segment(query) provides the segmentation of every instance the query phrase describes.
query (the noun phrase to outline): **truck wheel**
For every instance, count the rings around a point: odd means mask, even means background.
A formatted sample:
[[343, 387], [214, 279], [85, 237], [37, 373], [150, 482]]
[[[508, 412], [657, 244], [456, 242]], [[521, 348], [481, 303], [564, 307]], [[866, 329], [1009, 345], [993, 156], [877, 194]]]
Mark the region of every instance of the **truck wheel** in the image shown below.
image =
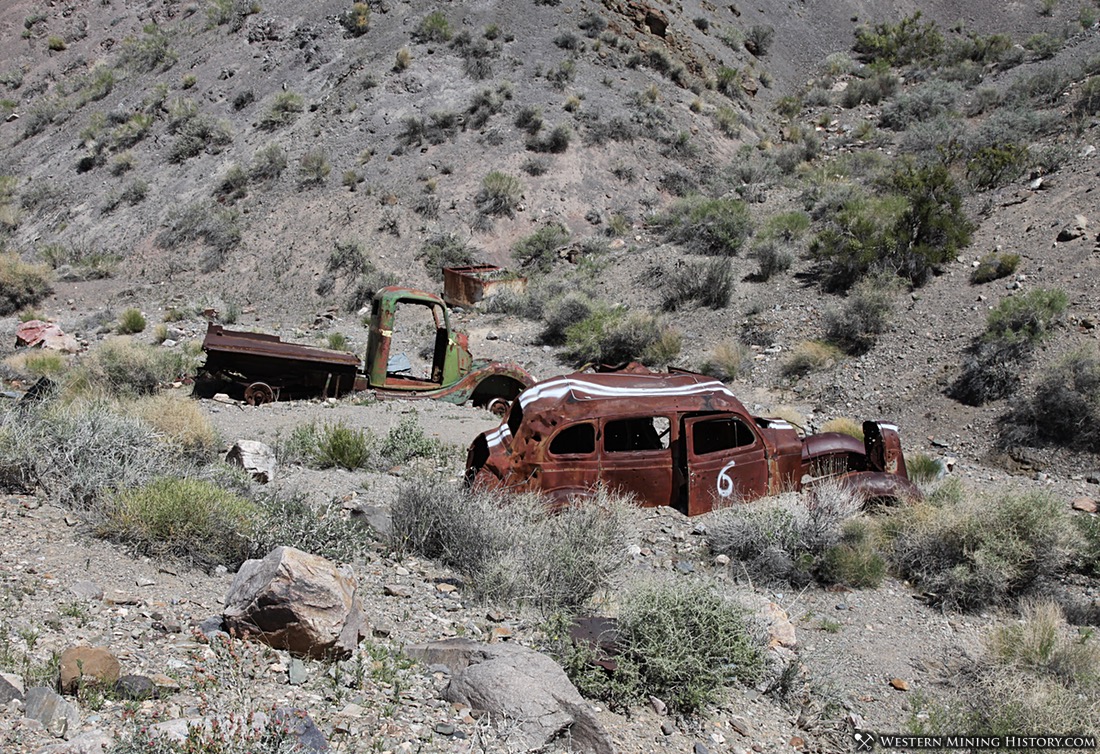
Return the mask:
[[510, 407], [511, 401], [507, 399], [496, 397], [489, 401], [486, 407], [491, 413], [499, 417], [504, 417]]
[[244, 394], [245, 401], [250, 405], [254, 406], [258, 406], [274, 401], [274, 391], [269, 385], [263, 382], [254, 382], [247, 387]]

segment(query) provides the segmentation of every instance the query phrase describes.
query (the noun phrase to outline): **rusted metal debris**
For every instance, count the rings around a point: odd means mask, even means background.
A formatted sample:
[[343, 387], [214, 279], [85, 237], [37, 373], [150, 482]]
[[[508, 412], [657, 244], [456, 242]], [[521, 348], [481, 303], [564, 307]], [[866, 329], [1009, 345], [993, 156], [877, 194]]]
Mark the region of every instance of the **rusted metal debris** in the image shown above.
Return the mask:
[[495, 265], [483, 264], [443, 268], [444, 286], [444, 299], [449, 306], [471, 306], [484, 299], [505, 291], [521, 292], [526, 288], [527, 278]]
[[480, 434], [468, 449], [466, 479], [474, 487], [544, 492], [557, 502], [588, 495], [598, 484], [633, 494], [641, 506], [670, 505], [690, 516], [705, 513], [718, 506], [801, 489], [825, 479], [837, 479], [866, 499], [904, 499], [921, 497], [908, 478], [897, 428], [892, 424], [864, 421], [865, 442], [841, 433], [823, 433], [802, 438], [791, 424], [781, 419], [753, 416], [725, 385], [711, 378], [689, 372], [655, 373], [633, 364], [627, 369], [604, 373], [576, 373], [543, 381], [521, 393], [498, 429]]
[[[227, 330], [211, 323], [202, 345], [208, 356], [195, 387], [204, 392], [213, 383], [226, 383], [235, 387], [249, 404], [257, 405], [275, 400], [316, 396], [338, 397], [351, 391], [373, 388], [377, 398], [432, 398], [460, 404], [469, 400], [502, 414], [518, 393], [534, 383], [534, 378], [518, 365], [472, 359], [466, 335], [452, 330], [449, 311], [440, 297], [424, 291], [394, 286], [378, 290], [373, 301], [364, 370], [357, 355], [285, 342], [272, 335]], [[397, 310], [403, 306], [429, 309], [434, 324], [427, 375], [416, 376], [397, 364], [409, 362], [392, 351]]]

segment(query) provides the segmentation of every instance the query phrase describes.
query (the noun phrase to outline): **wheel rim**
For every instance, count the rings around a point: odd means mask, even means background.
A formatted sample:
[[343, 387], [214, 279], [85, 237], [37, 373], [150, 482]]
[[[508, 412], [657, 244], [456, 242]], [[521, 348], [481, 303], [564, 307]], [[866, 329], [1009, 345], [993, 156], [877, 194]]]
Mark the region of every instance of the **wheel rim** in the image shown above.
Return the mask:
[[254, 382], [246, 388], [244, 397], [248, 404], [254, 406], [258, 406], [274, 401], [274, 394], [273, 390], [268, 384], [261, 382]]

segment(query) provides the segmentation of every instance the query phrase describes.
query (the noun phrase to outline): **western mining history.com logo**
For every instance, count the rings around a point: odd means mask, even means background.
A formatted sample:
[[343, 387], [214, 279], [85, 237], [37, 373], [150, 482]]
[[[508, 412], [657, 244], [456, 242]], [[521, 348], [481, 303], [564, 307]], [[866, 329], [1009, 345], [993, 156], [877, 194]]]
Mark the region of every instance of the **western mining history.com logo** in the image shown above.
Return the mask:
[[945, 750], [949, 749], [972, 750], [1038, 750], [1042, 749], [1083, 750], [1097, 749], [1097, 737], [1093, 735], [1014, 735], [1010, 734], [990, 736], [968, 735], [920, 735], [881, 733], [858, 730], [853, 733], [854, 747], [855, 752], [870, 752], [878, 750]]

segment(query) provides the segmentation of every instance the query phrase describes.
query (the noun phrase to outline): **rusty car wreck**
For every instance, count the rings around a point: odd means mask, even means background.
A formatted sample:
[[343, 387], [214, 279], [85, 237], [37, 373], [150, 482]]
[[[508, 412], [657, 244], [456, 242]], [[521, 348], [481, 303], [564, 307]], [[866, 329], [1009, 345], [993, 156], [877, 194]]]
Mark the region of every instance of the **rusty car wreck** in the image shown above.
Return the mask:
[[[353, 390], [373, 389], [378, 398], [430, 398], [460, 404], [468, 400], [502, 415], [512, 400], [525, 388], [533, 384], [535, 380], [519, 365], [472, 359], [466, 336], [452, 329], [449, 311], [440, 297], [424, 291], [395, 286], [380, 289], [373, 298], [364, 370], [360, 371], [360, 359], [353, 354], [281, 341], [277, 336], [224, 329], [212, 323], [202, 344], [207, 358], [196, 379], [196, 393], [204, 394], [219, 386], [238, 392], [249, 404], [258, 405], [276, 400], [319, 396], [335, 398]], [[409, 356], [398, 352], [394, 345], [397, 322], [411, 312], [421, 314], [420, 332], [426, 332], [427, 345]], [[413, 361], [423, 354], [420, 374]]]
[[601, 373], [576, 373], [543, 381], [521, 393], [498, 428], [478, 435], [468, 450], [466, 480], [477, 488], [543, 492], [556, 502], [587, 495], [599, 484], [632, 494], [642, 506], [673, 506], [688, 515], [702, 514], [726, 503], [741, 502], [809, 486], [824, 478], [836, 478], [865, 499], [902, 500], [921, 496], [908, 478], [896, 426], [871, 421], [863, 423], [864, 441], [837, 432], [800, 437], [794, 426], [784, 420], [752, 416], [728, 388], [717, 380], [689, 372], [655, 373], [637, 366], [631, 369]]

